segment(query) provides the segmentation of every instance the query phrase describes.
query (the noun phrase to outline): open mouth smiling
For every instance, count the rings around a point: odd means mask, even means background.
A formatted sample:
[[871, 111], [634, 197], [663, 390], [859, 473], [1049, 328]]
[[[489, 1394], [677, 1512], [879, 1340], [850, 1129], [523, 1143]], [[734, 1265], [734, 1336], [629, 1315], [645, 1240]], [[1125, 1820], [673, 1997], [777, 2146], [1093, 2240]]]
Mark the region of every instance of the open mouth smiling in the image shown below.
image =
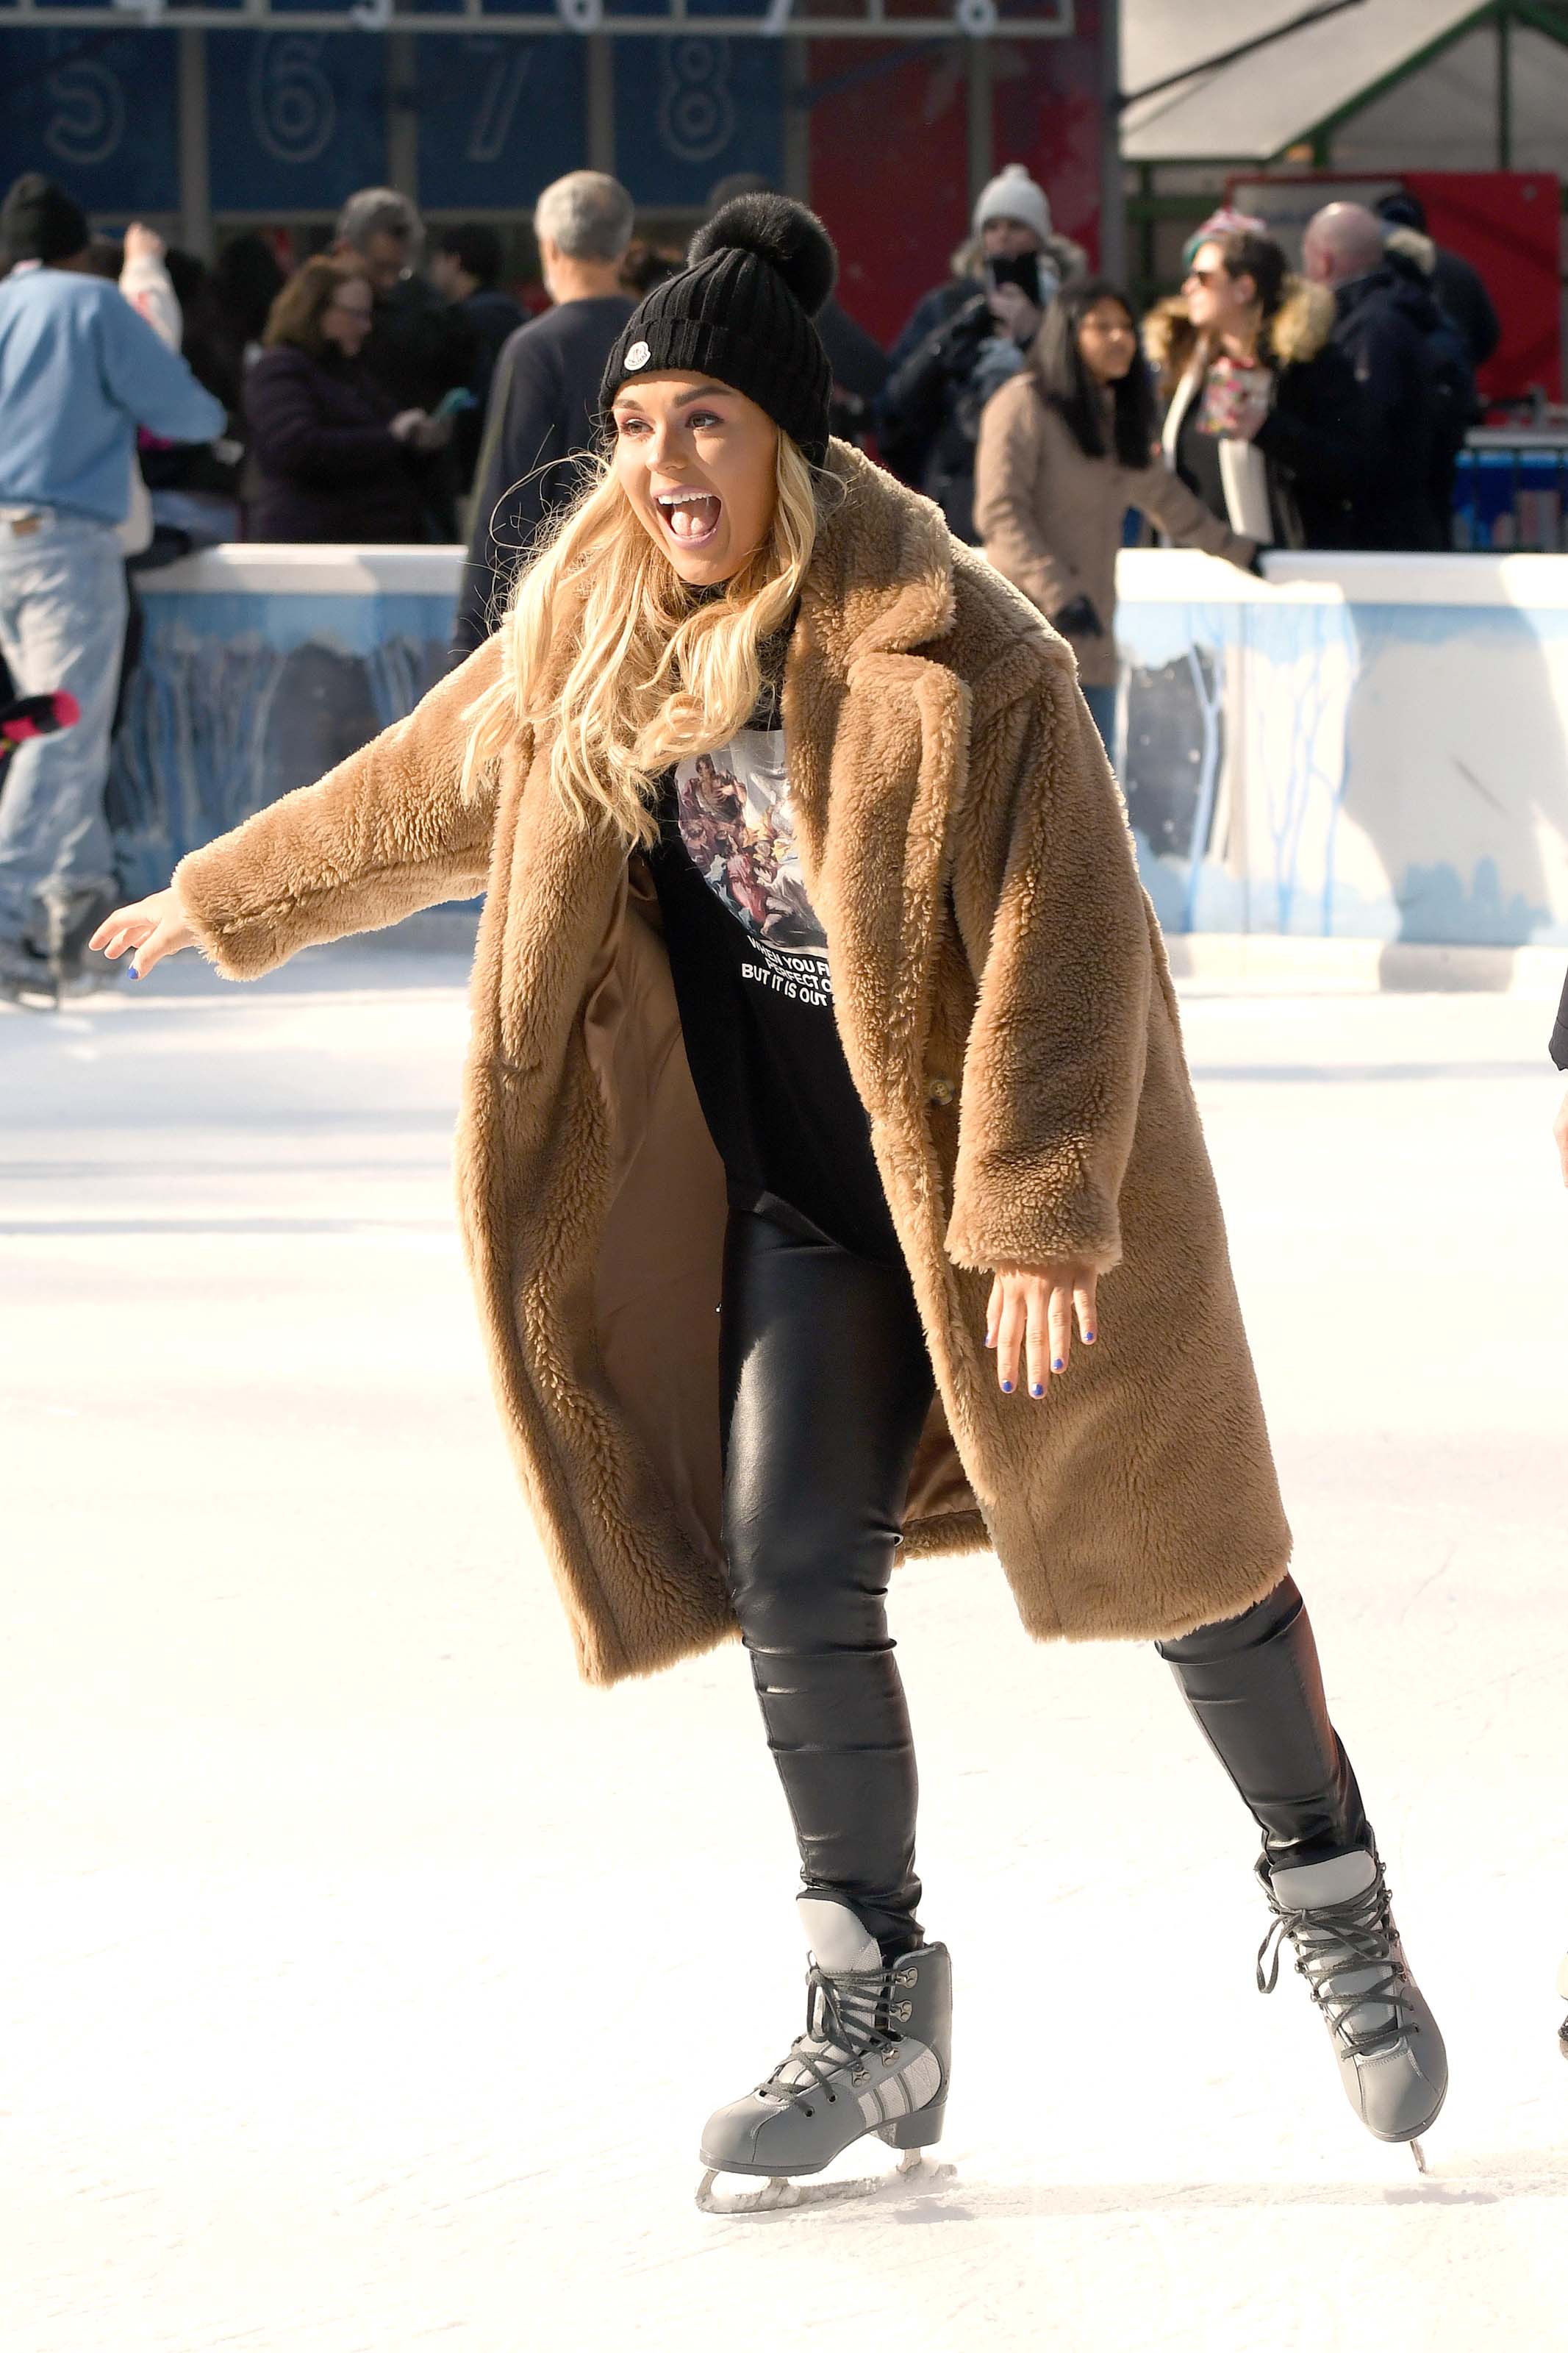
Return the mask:
[[655, 501], [668, 533], [676, 543], [689, 551], [699, 551], [709, 545], [716, 536], [722, 512], [722, 501], [716, 493], [693, 490], [675, 490], [655, 493]]

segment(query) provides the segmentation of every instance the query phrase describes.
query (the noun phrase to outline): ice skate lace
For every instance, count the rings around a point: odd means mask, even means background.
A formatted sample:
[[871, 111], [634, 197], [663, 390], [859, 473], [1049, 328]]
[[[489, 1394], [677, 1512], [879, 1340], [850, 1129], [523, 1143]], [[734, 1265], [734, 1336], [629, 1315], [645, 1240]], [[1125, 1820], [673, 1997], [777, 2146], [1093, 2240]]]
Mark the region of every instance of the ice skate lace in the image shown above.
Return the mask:
[[762, 2094], [784, 2100], [808, 2113], [812, 2092], [833, 2102], [837, 2095], [830, 2078], [847, 2067], [852, 2084], [864, 2079], [863, 2061], [874, 2049], [893, 2057], [900, 2037], [885, 2024], [891, 1987], [900, 1978], [897, 1968], [829, 1974], [814, 1962], [807, 1977], [806, 2032], [793, 2042], [790, 2055], [758, 2089]]
[[[1370, 1888], [1343, 1903], [1296, 1910], [1283, 1905], [1266, 1889], [1274, 1921], [1258, 1951], [1257, 1975], [1258, 1992], [1272, 1993], [1278, 1984], [1282, 1942], [1288, 1936], [1296, 1949], [1295, 1969], [1306, 1981], [1313, 2000], [1349, 2053], [1360, 2059], [1394, 2048], [1415, 2026], [1405, 1975], [1394, 1954], [1395, 1934], [1391, 1915], [1391, 1893], [1380, 1871]], [[1335, 1980], [1352, 1970], [1360, 1977], [1372, 1968], [1384, 1973], [1352, 1989], [1336, 1987]], [[1359, 2011], [1369, 2012], [1368, 2021], [1358, 2026], [1352, 2021]], [[1380, 2022], [1371, 2022], [1380, 2009], [1390, 2013]]]

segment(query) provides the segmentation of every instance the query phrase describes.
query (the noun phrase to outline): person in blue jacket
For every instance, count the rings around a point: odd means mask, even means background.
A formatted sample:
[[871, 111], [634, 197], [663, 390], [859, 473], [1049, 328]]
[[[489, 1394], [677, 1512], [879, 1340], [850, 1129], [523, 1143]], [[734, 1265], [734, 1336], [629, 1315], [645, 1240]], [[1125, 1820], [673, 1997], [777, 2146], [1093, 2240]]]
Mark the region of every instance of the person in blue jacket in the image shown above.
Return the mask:
[[207, 443], [226, 431], [226, 412], [110, 282], [85, 272], [89, 223], [68, 195], [37, 173], [16, 181], [0, 206], [0, 263], [10, 264], [0, 288], [0, 655], [20, 696], [67, 690], [81, 712], [76, 726], [27, 744], [12, 760], [0, 811], [0, 994], [24, 998], [35, 988], [49, 998], [81, 975], [86, 939], [119, 895], [103, 799], [126, 615], [126, 582], [117, 532], [127, 517], [137, 427], [174, 443]]

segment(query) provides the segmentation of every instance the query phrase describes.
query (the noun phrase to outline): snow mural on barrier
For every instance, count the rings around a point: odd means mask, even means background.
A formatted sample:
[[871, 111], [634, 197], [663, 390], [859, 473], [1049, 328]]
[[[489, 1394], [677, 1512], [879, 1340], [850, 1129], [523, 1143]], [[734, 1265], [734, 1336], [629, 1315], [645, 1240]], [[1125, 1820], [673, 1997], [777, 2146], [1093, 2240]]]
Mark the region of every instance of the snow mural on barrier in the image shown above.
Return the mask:
[[203, 593], [147, 596], [142, 657], [129, 687], [111, 772], [109, 804], [124, 884], [138, 894], [162, 887], [180, 857], [294, 787], [312, 783], [385, 726], [406, 714], [447, 670], [452, 599], [439, 595], [363, 596]]
[[[1568, 557], [1271, 558], [1269, 584], [1182, 552], [1138, 551], [1121, 559], [1120, 758], [1142, 873], [1170, 932], [1266, 933], [1514, 946], [1568, 944]], [[109, 797], [126, 886], [160, 888], [182, 854], [296, 786], [310, 783], [409, 709], [443, 672], [460, 551], [300, 551], [311, 590], [238, 584], [277, 576], [268, 551], [230, 550], [147, 583], [142, 665], [130, 685]], [[345, 579], [416, 583], [314, 591], [340, 567]]]
[[1508, 945], [1568, 943], [1568, 612], [1547, 605], [1355, 602], [1259, 587], [1214, 602], [1124, 595], [1117, 616], [1124, 673], [1119, 731], [1123, 781], [1145, 881], [1165, 929]]

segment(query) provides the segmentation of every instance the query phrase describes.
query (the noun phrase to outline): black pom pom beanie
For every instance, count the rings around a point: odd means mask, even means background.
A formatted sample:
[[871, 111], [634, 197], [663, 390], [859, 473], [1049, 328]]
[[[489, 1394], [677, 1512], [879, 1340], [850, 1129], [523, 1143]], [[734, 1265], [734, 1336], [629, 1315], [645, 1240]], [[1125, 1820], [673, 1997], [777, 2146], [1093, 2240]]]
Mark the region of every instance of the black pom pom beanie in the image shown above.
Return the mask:
[[834, 288], [837, 260], [826, 227], [805, 206], [781, 195], [750, 194], [725, 205], [693, 239], [686, 269], [652, 290], [628, 321], [609, 356], [600, 391], [601, 414], [608, 426], [612, 400], [622, 386], [640, 375], [679, 371], [706, 375], [748, 396], [817, 464], [825, 460], [829, 436], [831, 367], [813, 319]]

